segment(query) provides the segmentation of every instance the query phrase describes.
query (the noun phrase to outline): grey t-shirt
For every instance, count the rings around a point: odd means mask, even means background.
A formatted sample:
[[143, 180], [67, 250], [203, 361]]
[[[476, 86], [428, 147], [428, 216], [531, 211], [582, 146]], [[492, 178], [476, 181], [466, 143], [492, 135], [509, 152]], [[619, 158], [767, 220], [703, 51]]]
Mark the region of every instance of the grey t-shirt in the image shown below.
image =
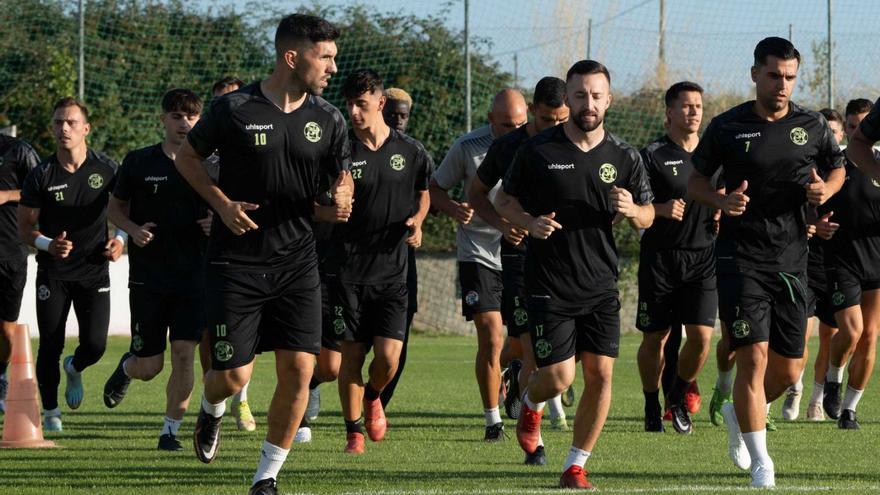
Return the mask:
[[[464, 180], [464, 201], [469, 202], [468, 193], [471, 183], [477, 175], [477, 169], [482, 162], [490, 145], [494, 139], [489, 126], [487, 125], [462, 136], [455, 141], [433, 176], [439, 187], [448, 190]], [[457, 232], [457, 257], [460, 262], [478, 262], [491, 269], [501, 270], [500, 245], [501, 233], [475, 214], [467, 225], [459, 225]], [[500, 186], [499, 182], [489, 191], [489, 200], [493, 201]]]

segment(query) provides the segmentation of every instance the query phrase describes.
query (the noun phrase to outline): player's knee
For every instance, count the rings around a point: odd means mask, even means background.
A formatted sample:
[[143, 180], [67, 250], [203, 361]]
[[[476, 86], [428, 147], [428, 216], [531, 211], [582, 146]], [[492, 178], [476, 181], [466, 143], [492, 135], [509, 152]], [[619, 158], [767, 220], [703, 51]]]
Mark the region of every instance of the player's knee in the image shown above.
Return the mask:
[[146, 381], [150, 381], [161, 373], [164, 365], [163, 360], [150, 360], [145, 362], [141, 367], [142, 380]]

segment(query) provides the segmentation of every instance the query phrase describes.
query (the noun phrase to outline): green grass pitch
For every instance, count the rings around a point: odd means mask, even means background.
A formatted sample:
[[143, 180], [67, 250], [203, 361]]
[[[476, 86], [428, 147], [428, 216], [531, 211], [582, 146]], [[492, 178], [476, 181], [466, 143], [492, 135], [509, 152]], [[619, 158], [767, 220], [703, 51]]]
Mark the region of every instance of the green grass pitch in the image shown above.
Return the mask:
[[[322, 386], [322, 413], [313, 425], [314, 443], [294, 447], [278, 480], [280, 493], [486, 494], [553, 493], [571, 440], [570, 433], [550, 431], [548, 420], [543, 431], [549, 464], [544, 467], [526, 467], [514, 436], [514, 422], [506, 419], [509, 440], [499, 444], [483, 444], [483, 417], [472, 366], [476, 343], [473, 337], [439, 337], [415, 335], [410, 344], [410, 356], [404, 378], [388, 411], [389, 433], [380, 444], [367, 443], [366, 455], [356, 457], [342, 454], [345, 440], [335, 383]], [[102, 386], [128, 344], [128, 339], [111, 338], [104, 360], [85, 372], [86, 398], [77, 412], [62, 407], [65, 432], [46, 435], [63, 447], [55, 450], [0, 450], [0, 494], [245, 494], [258, 459], [258, 450], [265, 433], [265, 413], [275, 382], [272, 355], [259, 357], [249, 394], [259, 425], [255, 433], [238, 432], [230, 416], [224, 422], [220, 455], [211, 466], [199, 463], [191, 450], [191, 435], [201, 387], [199, 382], [180, 433], [186, 449], [176, 454], [155, 450], [164, 411], [164, 389], [168, 368], [152, 382], [134, 382], [123, 404], [113, 411], [105, 409], [101, 397]], [[704, 400], [704, 408], [695, 418], [695, 434], [681, 437], [670, 430], [661, 435], [642, 432], [643, 400], [635, 360], [639, 335], [627, 335], [622, 339], [621, 358], [616, 362], [612, 411], [600, 441], [587, 465], [592, 483], [606, 493], [713, 493], [746, 490], [750, 475], [734, 468], [726, 453], [726, 431], [708, 423], [708, 403], [716, 373], [712, 361], [699, 378]], [[776, 462], [778, 493], [828, 492], [839, 493], [880, 493], [880, 404], [876, 383], [871, 383], [859, 407], [862, 431], [839, 431], [834, 423], [782, 422], [779, 401], [773, 407], [780, 431], [768, 434], [769, 451]], [[806, 394], [812, 390], [812, 365], [808, 366]], [[802, 417], [809, 397], [802, 402]], [[813, 354], [818, 341], [811, 339]], [[584, 388], [578, 378], [578, 393]], [[76, 343], [68, 341], [68, 352]]]

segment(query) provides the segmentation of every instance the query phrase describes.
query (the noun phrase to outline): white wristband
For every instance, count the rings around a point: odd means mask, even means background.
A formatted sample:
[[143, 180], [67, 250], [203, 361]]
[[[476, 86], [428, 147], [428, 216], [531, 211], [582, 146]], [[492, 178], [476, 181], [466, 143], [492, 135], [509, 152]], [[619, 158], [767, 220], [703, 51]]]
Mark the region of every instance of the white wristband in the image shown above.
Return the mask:
[[128, 238], [128, 234], [124, 231], [120, 229], [119, 228], [116, 232], [115, 238], [119, 240], [123, 245], [125, 244]]
[[48, 252], [50, 244], [53, 240], [43, 235], [39, 235], [34, 241], [34, 244], [37, 249]]

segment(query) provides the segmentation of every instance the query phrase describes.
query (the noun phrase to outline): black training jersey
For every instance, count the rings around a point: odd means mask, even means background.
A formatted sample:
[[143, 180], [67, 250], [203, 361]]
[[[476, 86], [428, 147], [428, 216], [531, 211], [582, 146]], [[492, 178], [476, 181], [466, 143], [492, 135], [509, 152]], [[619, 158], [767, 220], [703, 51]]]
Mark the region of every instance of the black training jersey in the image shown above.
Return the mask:
[[108, 260], [103, 254], [108, 239], [107, 208], [110, 193], [113, 189], [118, 164], [101, 153], [88, 149], [85, 162], [74, 172], [70, 173], [61, 166], [54, 153], [27, 175], [22, 191], [21, 204], [27, 207], [40, 209], [38, 223], [40, 232], [47, 237], [54, 238], [66, 231], [66, 239], [73, 243], [73, 248], [67, 258], [58, 260], [45, 251], [37, 251], [38, 269], [47, 271], [50, 278], [69, 281], [91, 279], [108, 275]]
[[368, 284], [406, 283], [408, 249], [406, 242], [410, 230], [404, 223], [417, 211], [416, 192], [427, 190], [430, 172], [433, 168], [432, 160], [422, 145], [416, 140], [392, 129], [388, 138], [377, 151], [372, 151], [359, 141], [353, 132], [349, 136], [352, 147], [351, 173], [355, 183], [355, 193], [352, 214], [348, 222], [335, 225], [328, 271], [338, 273], [341, 280], [352, 283]]
[[[839, 230], [832, 239], [854, 239], [880, 236], [880, 182], [865, 174], [851, 162], [847, 159], [846, 170], [846, 179], [844, 185], [831, 202], [834, 214], [831, 220], [840, 224]], [[874, 151], [875, 159], [880, 158], [880, 153]]]
[[693, 167], [690, 153], [664, 135], [644, 148], [641, 152], [649, 178], [651, 189], [654, 195], [654, 203], [664, 203], [674, 199], [684, 199], [686, 203], [683, 220], [678, 221], [667, 218], [656, 217], [652, 226], [646, 230], [641, 240], [641, 248], [649, 250], [686, 249], [694, 250], [706, 248], [714, 244], [714, 225], [712, 209], [689, 198], [687, 192], [688, 181]]
[[[28, 173], [38, 165], [40, 160], [37, 154], [31, 146], [22, 140], [0, 134], [0, 191], [21, 190]], [[17, 227], [17, 210], [18, 202], [9, 201], [0, 205], [0, 260], [20, 259], [27, 256], [27, 248], [19, 239]]]
[[202, 290], [204, 286], [204, 257], [207, 238], [196, 221], [207, 216], [207, 207], [203, 200], [177, 171], [172, 160], [163, 152], [161, 143], [131, 152], [125, 158], [119, 171], [113, 195], [120, 200], [129, 202], [129, 219], [140, 226], [150, 221], [157, 225], [150, 230], [154, 235], [153, 240], [143, 248], [133, 242], [129, 244], [130, 286], [146, 287], [157, 291], [191, 293]]
[[637, 150], [606, 131], [604, 140], [589, 152], [583, 152], [565, 135], [564, 126], [557, 126], [540, 133], [523, 144], [504, 180], [503, 186], [506, 193], [518, 198], [525, 210], [533, 216], [555, 213], [555, 219], [563, 227], [544, 240], [530, 238], [526, 256], [526, 286], [532, 302], [564, 310], [576, 309], [599, 292], [615, 289], [618, 271], [618, 255], [612, 232], [612, 220], [616, 215], [608, 195], [613, 185], [631, 191], [636, 204], [649, 204], [653, 198], [643, 162]]
[[[496, 139], [495, 139], [489, 147], [484, 159], [477, 170], [477, 175], [482, 182], [491, 189], [504, 178], [512, 163], [518, 149], [529, 137], [527, 130], [528, 125], [524, 125]], [[524, 255], [526, 250], [526, 240], [515, 246], [502, 237], [501, 241], [501, 255], [514, 254]]]
[[308, 95], [300, 108], [286, 114], [264, 96], [257, 82], [215, 100], [208, 112], [188, 134], [187, 139], [197, 153], [206, 158], [217, 150], [219, 157], [219, 188], [232, 200], [257, 204], [260, 208], [246, 213], [259, 227], [240, 236], [235, 235], [220, 221], [214, 222], [209, 242], [209, 258], [212, 263], [237, 265], [244, 269], [256, 271], [315, 261], [312, 225], [313, 204], [323, 183], [328, 188], [328, 181], [336, 178], [339, 171], [349, 168], [350, 154], [344, 119], [337, 109], [318, 96]]
[[754, 102], [750, 101], [733, 108], [713, 119], [704, 134], [692, 158], [695, 170], [710, 177], [722, 166], [728, 192], [737, 189], [745, 179], [749, 183], [745, 193], [750, 199], [744, 214], [737, 217], [723, 216], [718, 242], [728, 245], [739, 266], [764, 271], [802, 272], [806, 270], [807, 242], [805, 216], [807, 204], [804, 186], [810, 182], [811, 170], [816, 168], [820, 175], [843, 166], [844, 158], [823, 116], [792, 103], [786, 117], [770, 123], [753, 112]]
[[878, 98], [872, 109], [861, 122], [859, 128], [863, 135], [867, 138], [875, 142], [880, 140], [880, 98]]

